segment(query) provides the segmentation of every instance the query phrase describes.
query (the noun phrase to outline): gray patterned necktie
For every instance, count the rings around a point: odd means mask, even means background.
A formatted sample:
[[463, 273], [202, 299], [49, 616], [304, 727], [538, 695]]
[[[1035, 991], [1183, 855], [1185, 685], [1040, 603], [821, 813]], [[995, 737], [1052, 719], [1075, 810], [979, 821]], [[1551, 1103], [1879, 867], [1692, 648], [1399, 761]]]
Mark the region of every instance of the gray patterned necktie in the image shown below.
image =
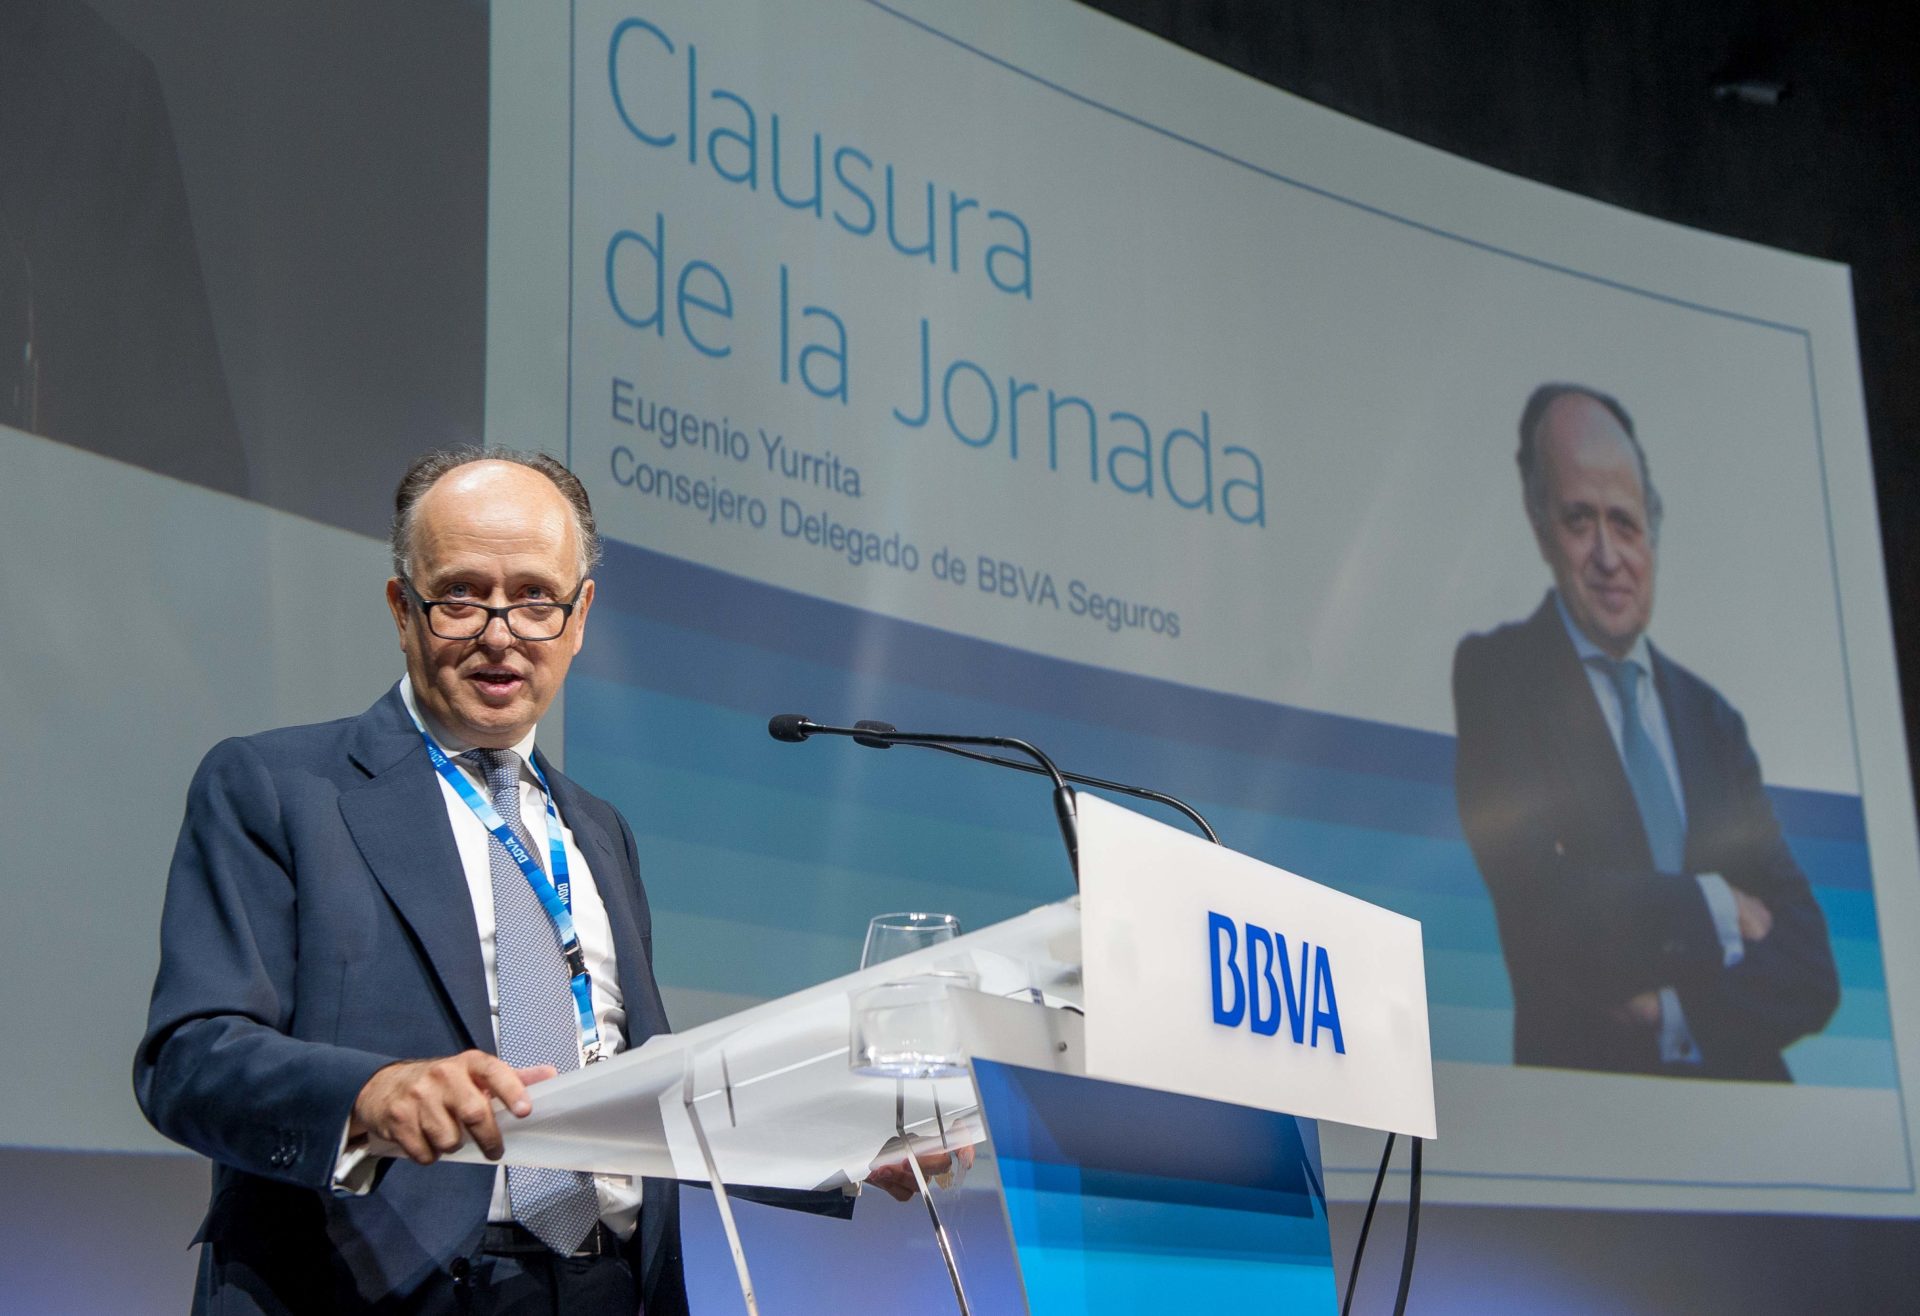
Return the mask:
[[[557, 935], [525, 875], [497, 837], [489, 837], [489, 851], [495, 919], [496, 974], [499, 1002], [499, 1054], [515, 1068], [546, 1064], [564, 1073], [579, 1067], [578, 1017]], [[600, 1209], [591, 1176], [579, 1172], [509, 1165], [506, 1174], [513, 1217], [556, 1252], [567, 1256], [578, 1250], [598, 1219]], [[537, 853], [520, 811], [520, 758], [510, 750], [474, 750], [460, 756], [481, 770], [495, 809], [532, 855]]]

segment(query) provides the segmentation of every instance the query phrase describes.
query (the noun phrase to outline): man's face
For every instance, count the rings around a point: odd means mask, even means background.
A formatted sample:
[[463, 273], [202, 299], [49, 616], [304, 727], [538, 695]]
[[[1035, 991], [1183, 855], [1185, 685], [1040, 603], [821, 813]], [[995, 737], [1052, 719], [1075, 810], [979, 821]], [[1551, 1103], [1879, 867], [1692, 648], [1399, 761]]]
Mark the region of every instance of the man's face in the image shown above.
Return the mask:
[[1655, 551], [1639, 467], [1629, 438], [1612, 413], [1589, 397], [1568, 394], [1552, 403], [1542, 418], [1538, 441], [1546, 494], [1543, 523], [1535, 525], [1536, 538], [1569, 613], [1585, 635], [1613, 657], [1624, 657], [1649, 624], [1654, 600]]
[[[425, 600], [466, 599], [492, 606], [571, 598], [579, 586], [579, 541], [572, 510], [548, 477], [518, 464], [488, 461], [461, 466], [435, 482], [416, 504], [409, 575]], [[479, 637], [452, 641], [434, 636], [397, 578], [385, 587], [419, 707], [447, 733], [477, 748], [508, 748], [523, 739], [549, 707], [582, 643], [594, 585], [586, 581], [565, 631], [550, 641], [527, 641], [512, 636], [503, 618], [491, 618]]]

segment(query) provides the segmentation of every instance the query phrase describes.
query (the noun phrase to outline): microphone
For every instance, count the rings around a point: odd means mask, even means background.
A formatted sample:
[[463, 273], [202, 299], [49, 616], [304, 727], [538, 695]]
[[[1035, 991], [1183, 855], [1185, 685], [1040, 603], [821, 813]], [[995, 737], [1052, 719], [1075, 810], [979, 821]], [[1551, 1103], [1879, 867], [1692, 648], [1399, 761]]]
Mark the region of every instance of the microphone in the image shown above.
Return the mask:
[[[1199, 812], [1177, 797], [1150, 789], [1102, 779], [1061, 769], [1061, 777], [1076, 784], [1154, 802], [1173, 809], [1192, 821], [1209, 841], [1217, 845], [1222, 843], [1214, 830]], [[961, 757], [1038, 775], [1045, 771], [1036, 765], [929, 740], [902, 741]], [[894, 742], [879, 738], [896, 732], [892, 724], [875, 720], [861, 720], [854, 724], [855, 728], [869, 734], [853, 736], [856, 743], [882, 749], [890, 748]]]
[[768, 732], [772, 738], [783, 743], [800, 743], [816, 732], [825, 729], [801, 715], [789, 713], [775, 715], [769, 720]]
[[949, 745], [983, 745], [1014, 750], [1034, 760], [1038, 766], [1028, 770], [1047, 775], [1054, 783], [1053, 799], [1056, 818], [1069, 858], [1077, 890], [1079, 883], [1077, 819], [1073, 793], [1062, 773], [1047, 755], [1028, 742], [1011, 737], [922, 734], [897, 732], [884, 723], [864, 722], [855, 727], [840, 727], [818, 724], [799, 714], [779, 714], [771, 718], [768, 725], [769, 736], [785, 743], [798, 743], [818, 734], [846, 736], [871, 747], [887, 748], [894, 744], [921, 744], [937, 748]]

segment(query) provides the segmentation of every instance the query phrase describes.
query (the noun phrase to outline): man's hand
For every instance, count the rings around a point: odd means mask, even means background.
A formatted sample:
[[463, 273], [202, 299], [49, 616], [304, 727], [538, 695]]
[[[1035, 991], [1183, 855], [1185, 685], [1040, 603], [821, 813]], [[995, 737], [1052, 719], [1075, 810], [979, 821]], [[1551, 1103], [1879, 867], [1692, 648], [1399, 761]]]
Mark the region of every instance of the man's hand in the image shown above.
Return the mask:
[[[897, 1201], [904, 1202], [913, 1198], [918, 1190], [912, 1169], [904, 1158], [875, 1166], [865, 1181], [887, 1193]], [[957, 1171], [963, 1173], [974, 1161], [974, 1148], [970, 1145], [960, 1147], [951, 1152], [936, 1150], [921, 1151], [917, 1156], [923, 1174], [930, 1180], [943, 1176], [949, 1177], [941, 1186], [951, 1186], [951, 1176]]]
[[554, 1076], [557, 1071], [549, 1065], [515, 1069], [497, 1057], [474, 1049], [454, 1056], [431, 1060], [397, 1062], [377, 1070], [357, 1096], [349, 1126], [349, 1141], [370, 1133], [400, 1146], [414, 1162], [425, 1166], [461, 1146], [468, 1135], [491, 1161], [503, 1155], [503, 1141], [491, 1107], [495, 1096], [517, 1117], [526, 1117], [532, 1108], [526, 1087]]
[[1745, 942], [1756, 943], [1765, 939], [1770, 933], [1773, 923], [1772, 915], [1765, 905], [1758, 899], [1737, 888], [1732, 888], [1738, 911], [1738, 923], [1741, 936]]

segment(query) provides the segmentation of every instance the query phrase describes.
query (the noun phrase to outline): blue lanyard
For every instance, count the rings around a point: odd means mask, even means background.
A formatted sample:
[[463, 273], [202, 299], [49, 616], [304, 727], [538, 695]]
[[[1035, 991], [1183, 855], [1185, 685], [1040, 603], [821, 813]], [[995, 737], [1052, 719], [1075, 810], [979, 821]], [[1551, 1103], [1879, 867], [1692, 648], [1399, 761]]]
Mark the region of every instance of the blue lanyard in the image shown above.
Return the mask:
[[570, 978], [570, 986], [578, 1015], [582, 1051], [590, 1059], [598, 1059], [599, 1032], [592, 1005], [591, 982], [572, 916], [569, 870], [553, 795], [537, 764], [529, 762], [546, 798], [551, 879], [486, 797], [481, 795], [424, 730], [419, 728], [432, 764], [520, 868], [554, 928]]

